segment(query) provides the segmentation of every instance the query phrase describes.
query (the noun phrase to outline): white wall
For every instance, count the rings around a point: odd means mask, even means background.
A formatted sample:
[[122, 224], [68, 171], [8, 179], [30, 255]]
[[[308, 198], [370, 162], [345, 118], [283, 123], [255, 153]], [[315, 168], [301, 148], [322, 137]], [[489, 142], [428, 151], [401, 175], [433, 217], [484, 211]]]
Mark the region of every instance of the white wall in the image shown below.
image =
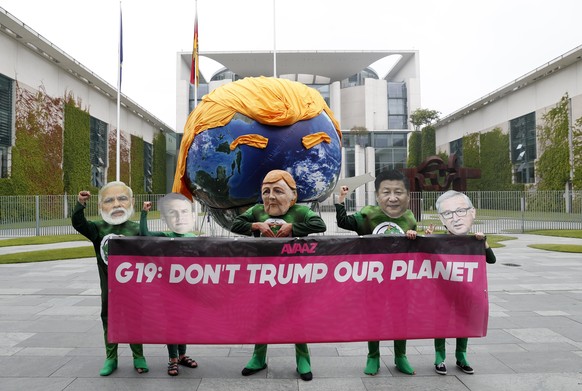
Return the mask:
[[438, 128], [436, 132], [436, 141], [437, 149], [447, 151], [449, 142], [460, 138], [467, 134], [478, 132], [485, 132], [497, 127], [503, 128], [506, 132], [508, 128], [508, 121], [532, 112], [537, 112], [536, 118], [540, 118], [547, 110], [557, 104], [566, 92], [572, 100], [573, 116], [574, 120], [582, 116], [582, 62], [577, 62], [571, 66], [556, 72], [532, 84], [527, 85], [504, 97], [494, 101], [469, 114]]
[[365, 85], [341, 89], [341, 117], [340, 121], [342, 129], [348, 130], [356, 126], [365, 126], [366, 122], [365, 111], [365, 104], [366, 100], [365, 91]]
[[[64, 97], [72, 92], [75, 101], [81, 102], [81, 108], [88, 111], [90, 115], [109, 124], [109, 130], [114, 131], [117, 127], [117, 96], [109, 97], [68, 72], [60, 68], [54, 63], [8, 36], [0, 33], [0, 73], [14, 80], [27, 89], [38, 90], [42, 87], [50, 97]], [[128, 133], [142, 137], [146, 141], [151, 143], [154, 135], [158, 133], [158, 129], [133, 112], [122, 107], [121, 114], [121, 129]]]
[[369, 131], [382, 130], [388, 130], [388, 125], [387, 80], [380, 80], [368, 78], [364, 82], [365, 92], [365, 118], [366, 116], [365, 126]]

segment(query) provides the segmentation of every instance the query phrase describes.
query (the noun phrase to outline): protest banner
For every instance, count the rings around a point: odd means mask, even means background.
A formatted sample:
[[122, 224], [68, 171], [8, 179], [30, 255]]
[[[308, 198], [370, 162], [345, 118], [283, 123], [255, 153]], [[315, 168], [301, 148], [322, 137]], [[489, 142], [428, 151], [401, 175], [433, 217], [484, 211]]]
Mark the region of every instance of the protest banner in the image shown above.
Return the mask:
[[113, 342], [213, 344], [327, 342], [464, 337], [481, 337], [486, 335], [488, 318], [488, 296], [484, 243], [471, 236], [437, 235], [410, 240], [398, 235], [368, 235], [364, 236], [317, 236], [301, 238], [180, 238], [124, 237], [111, 239], [109, 243], [109, 340]]

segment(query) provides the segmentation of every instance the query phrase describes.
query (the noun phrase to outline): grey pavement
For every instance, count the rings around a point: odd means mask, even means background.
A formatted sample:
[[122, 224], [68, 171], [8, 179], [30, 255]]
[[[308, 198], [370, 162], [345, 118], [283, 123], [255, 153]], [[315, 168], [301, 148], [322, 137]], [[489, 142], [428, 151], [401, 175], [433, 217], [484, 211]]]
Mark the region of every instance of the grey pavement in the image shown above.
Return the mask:
[[408, 356], [417, 373], [414, 377], [395, 371], [391, 341], [381, 342], [382, 364], [379, 374], [373, 377], [362, 374], [367, 348], [365, 343], [310, 344], [314, 381], [302, 382], [295, 372], [293, 345], [269, 345], [268, 369], [247, 378], [239, 374], [251, 354], [253, 345], [188, 345], [188, 353], [200, 363], [197, 369], [181, 368], [179, 377], [169, 377], [166, 373], [167, 351], [164, 345], [145, 345], [145, 353], [150, 369], [150, 373], [139, 375], [133, 368], [128, 345], [120, 344], [119, 368], [110, 377], [100, 377], [98, 373], [104, 359], [98, 279], [94, 258], [27, 264], [0, 265], [0, 390], [139, 390], [237, 390], [366, 391], [385, 390], [513, 390], [582, 390], [582, 255], [550, 252], [528, 248], [530, 243], [569, 243], [582, 244], [582, 240], [526, 235], [515, 235], [519, 239], [505, 242], [507, 247], [496, 249], [497, 263], [488, 267], [490, 311], [488, 336], [469, 340], [468, 358], [476, 373], [470, 376], [454, 367], [454, 340], [447, 340], [448, 376], [436, 375], [433, 364], [434, 352], [432, 340], [416, 340], [408, 342]]

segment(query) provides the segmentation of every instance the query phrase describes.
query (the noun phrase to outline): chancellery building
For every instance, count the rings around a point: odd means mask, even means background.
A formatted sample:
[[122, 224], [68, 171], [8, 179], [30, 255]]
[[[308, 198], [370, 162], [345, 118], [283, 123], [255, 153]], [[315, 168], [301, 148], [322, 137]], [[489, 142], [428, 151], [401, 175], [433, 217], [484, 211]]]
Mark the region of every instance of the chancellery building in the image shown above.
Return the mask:
[[506, 151], [512, 163], [513, 183], [528, 184], [534, 185], [539, 179], [535, 171], [535, 163], [544, 151], [539, 136], [539, 128], [544, 125], [544, 115], [561, 101], [562, 97], [568, 97], [569, 124], [573, 127], [582, 116], [582, 46], [578, 46], [564, 54], [547, 62], [489, 93], [481, 98], [440, 119], [436, 124], [436, 142], [437, 150], [456, 154], [462, 158], [462, 147], [463, 136], [474, 133], [485, 133], [497, 128], [509, 136], [510, 150]]

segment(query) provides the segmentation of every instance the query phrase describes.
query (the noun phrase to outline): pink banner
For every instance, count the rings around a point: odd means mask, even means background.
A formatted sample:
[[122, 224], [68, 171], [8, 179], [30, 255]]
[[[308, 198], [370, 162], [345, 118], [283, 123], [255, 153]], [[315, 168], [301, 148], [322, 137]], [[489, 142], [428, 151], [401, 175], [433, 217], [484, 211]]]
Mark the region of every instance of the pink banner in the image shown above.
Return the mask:
[[139, 237], [111, 239], [109, 244], [109, 338], [111, 342], [213, 344], [329, 342], [462, 337], [481, 337], [486, 335], [488, 318], [487, 276], [483, 242], [468, 236], [439, 235], [411, 240], [398, 236], [323, 236], [289, 239], [245, 238], [148, 238]]

